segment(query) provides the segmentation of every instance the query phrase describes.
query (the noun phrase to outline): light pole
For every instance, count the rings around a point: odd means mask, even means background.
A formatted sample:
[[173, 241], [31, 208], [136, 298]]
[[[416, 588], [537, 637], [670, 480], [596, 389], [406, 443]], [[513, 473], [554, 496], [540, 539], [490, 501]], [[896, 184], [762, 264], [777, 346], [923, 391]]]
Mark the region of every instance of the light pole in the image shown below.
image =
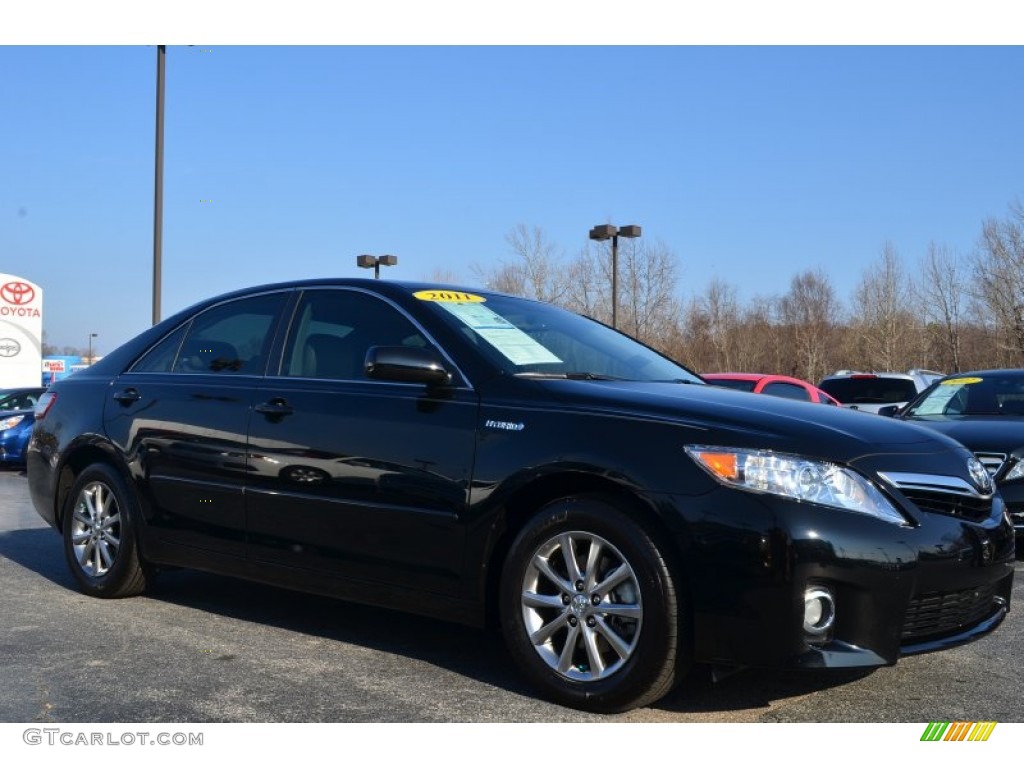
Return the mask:
[[154, 211], [152, 322], [154, 326], [160, 322], [161, 310], [161, 277], [163, 185], [164, 123], [164, 90], [166, 45], [157, 45], [156, 125]]
[[90, 333], [88, 340], [88, 364], [91, 365], [93, 364], [93, 338], [99, 337], [97, 333]]
[[358, 267], [365, 268], [374, 268], [374, 279], [380, 279], [380, 266], [392, 266], [397, 265], [398, 261], [397, 256], [391, 255], [374, 256], [364, 254], [357, 257], [356, 262]]
[[617, 329], [618, 281], [618, 240], [620, 236], [628, 238], [637, 238], [641, 236], [641, 227], [637, 225], [628, 225], [618, 228], [613, 225], [606, 224], [593, 227], [589, 233], [589, 239], [597, 241], [603, 241], [611, 239], [612, 271], [612, 284], [611, 288], [612, 306], [612, 327]]

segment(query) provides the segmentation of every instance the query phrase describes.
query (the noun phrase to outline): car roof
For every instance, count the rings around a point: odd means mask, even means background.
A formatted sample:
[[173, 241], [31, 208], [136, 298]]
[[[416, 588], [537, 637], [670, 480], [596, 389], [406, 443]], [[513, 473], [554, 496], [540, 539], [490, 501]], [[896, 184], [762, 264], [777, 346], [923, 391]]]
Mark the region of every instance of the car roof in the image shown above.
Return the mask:
[[1000, 369], [986, 369], [953, 373], [943, 376], [942, 379], [953, 379], [967, 377], [1006, 376], [1024, 376], [1024, 369], [1018, 368], [1002, 368]]
[[767, 379], [781, 382], [797, 384], [803, 386], [813, 386], [810, 383], [795, 377], [779, 374], [743, 373], [723, 372], [725, 373], [713, 373], [701, 374], [703, 378], [711, 380], [720, 379], [730, 379], [748, 381], [759, 381]]
[[701, 374], [703, 378], [710, 379], [732, 379], [748, 381], [757, 381], [770, 376], [766, 374], [738, 373], [724, 372], [718, 372], [714, 373], [707, 373]]

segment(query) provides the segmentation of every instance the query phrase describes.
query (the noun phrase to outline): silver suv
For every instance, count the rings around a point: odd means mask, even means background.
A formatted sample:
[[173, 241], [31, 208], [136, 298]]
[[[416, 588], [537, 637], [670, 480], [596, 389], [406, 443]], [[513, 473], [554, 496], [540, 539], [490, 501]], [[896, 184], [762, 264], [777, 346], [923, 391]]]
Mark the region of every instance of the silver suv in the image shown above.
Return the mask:
[[920, 369], [911, 369], [905, 373], [885, 372], [866, 372], [842, 370], [822, 379], [818, 387], [837, 399], [844, 407], [877, 413], [881, 407], [892, 406], [902, 407], [945, 374], [933, 371]]

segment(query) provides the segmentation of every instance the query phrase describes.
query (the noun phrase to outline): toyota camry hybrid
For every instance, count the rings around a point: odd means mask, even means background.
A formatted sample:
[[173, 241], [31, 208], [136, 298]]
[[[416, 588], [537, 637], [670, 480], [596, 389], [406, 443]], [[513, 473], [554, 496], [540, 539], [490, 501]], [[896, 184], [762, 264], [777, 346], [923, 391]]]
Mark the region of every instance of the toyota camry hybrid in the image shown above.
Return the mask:
[[67, 563], [83, 592], [101, 598], [139, 594], [166, 567], [189, 567], [480, 626], [498, 626], [516, 663], [540, 693], [563, 704], [606, 713], [640, 706], [665, 696], [693, 663], [797, 669], [891, 665], [907, 654], [937, 650], [980, 638], [1000, 624], [1010, 607], [1014, 559], [1014, 532], [987, 471], [967, 449], [942, 434], [898, 420], [711, 387], [689, 370], [605, 325], [543, 303], [489, 292], [378, 280], [324, 279], [263, 286], [207, 300], [147, 330], [88, 369], [53, 385], [38, 403], [27, 459], [31, 496], [41, 516], [62, 534]]

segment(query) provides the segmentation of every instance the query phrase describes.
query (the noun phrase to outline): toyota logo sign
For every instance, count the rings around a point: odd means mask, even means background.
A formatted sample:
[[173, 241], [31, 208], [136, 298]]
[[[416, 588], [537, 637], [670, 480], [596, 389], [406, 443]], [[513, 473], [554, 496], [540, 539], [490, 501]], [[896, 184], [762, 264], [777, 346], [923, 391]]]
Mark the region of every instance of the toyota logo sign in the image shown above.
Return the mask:
[[0, 338], [0, 357], [13, 357], [19, 354], [21, 350], [21, 345], [16, 339], [10, 338]]
[[13, 281], [5, 284], [0, 288], [0, 297], [9, 304], [22, 305], [30, 303], [35, 297], [35, 291], [33, 287], [26, 283], [18, 281]]

